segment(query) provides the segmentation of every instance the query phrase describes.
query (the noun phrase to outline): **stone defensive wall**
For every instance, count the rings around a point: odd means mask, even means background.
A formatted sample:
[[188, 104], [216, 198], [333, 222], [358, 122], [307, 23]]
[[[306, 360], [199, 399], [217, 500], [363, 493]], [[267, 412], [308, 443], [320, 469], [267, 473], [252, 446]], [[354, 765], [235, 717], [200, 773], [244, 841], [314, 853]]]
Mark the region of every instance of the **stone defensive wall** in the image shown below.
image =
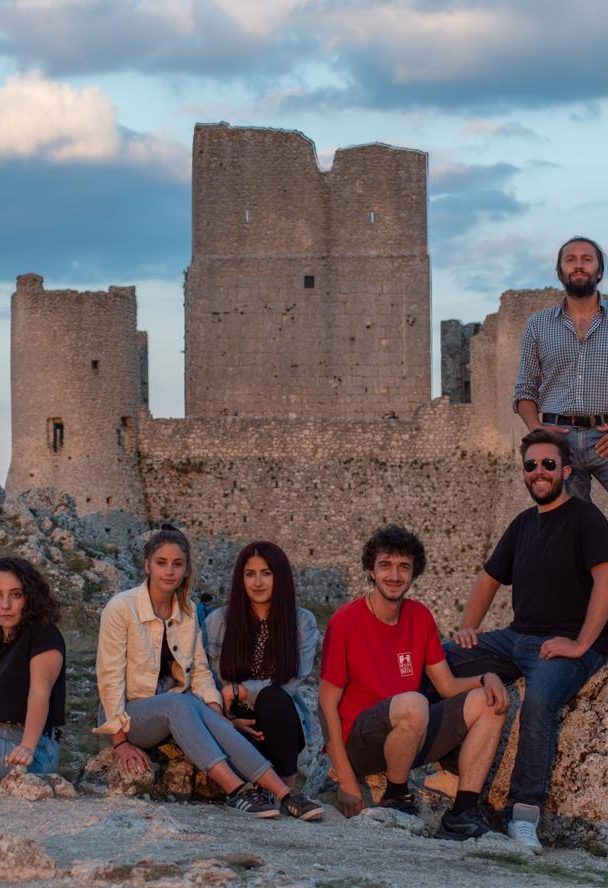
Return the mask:
[[[433, 608], [445, 633], [454, 627], [473, 578], [505, 524], [521, 505], [513, 475], [520, 475], [511, 453], [501, 455], [471, 447], [471, 422], [475, 416], [470, 405], [452, 405], [443, 397], [418, 410], [412, 421], [388, 420], [361, 422], [226, 418], [174, 420], [154, 419], [144, 413], [140, 418], [140, 461], [148, 515], [151, 520], [173, 519], [184, 523], [194, 537], [222, 537], [243, 542], [266, 537], [283, 545], [297, 567], [338, 568], [351, 595], [366, 589], [360, 563], [361, 546], [376, 526], [391, 521], [400, 521], [418, 533], [427, 547], [428, 567], [414, 593]], [[333, 608], [337, 602], [328, 591], [327, 604]], [[498, 621], [503, 606], [497, 603]]]

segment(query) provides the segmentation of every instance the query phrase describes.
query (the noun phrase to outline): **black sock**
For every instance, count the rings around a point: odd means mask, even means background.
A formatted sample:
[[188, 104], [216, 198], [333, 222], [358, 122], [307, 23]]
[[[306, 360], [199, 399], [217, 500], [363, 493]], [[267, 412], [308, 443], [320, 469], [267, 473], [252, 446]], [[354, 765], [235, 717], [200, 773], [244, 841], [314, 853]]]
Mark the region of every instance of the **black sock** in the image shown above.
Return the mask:
[[457, 815], [461, 813], [475, 808], [479, 798], [479, 793], [470, 791], [459, 791], [457, 793], [454, 804], [451, 810], [451, 813]]
[[395, 783], [387, 779], [386, 789], [384, 793], [384, 798], [391, 799], [399, 798], [408, 792], [408, 787], [407, 780], [402, 783]]
[[227, 798], [232, 798], [240, 793], [244, 786], [247, 785], [243, 782], [238, 786], [231, 792], [227, 794]]

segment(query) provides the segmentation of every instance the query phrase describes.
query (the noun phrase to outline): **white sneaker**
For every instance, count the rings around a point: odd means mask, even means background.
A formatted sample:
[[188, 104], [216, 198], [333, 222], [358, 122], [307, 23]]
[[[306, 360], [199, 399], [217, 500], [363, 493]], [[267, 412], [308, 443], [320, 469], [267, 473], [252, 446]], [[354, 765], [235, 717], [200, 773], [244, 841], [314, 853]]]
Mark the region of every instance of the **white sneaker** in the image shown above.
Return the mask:
[[521, 845], [536, 854], [542, 854], [542, 846], [539, 841], [536, 832], [536, 828], [540, 818], [540, 810], [538, 806], [518, 803], [513, 806], [512, 818], [508, 825], [508, 833], [509, 837]]

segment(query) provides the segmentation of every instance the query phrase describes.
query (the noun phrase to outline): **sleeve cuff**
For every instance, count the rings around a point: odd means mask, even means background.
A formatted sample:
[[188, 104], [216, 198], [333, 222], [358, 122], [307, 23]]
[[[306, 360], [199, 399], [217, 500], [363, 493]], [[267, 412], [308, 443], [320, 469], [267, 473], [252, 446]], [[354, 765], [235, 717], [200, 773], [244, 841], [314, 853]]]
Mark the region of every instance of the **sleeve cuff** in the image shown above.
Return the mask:
[[130, 718], [127, 714], [123, 712], [112, 718], [108, 719], [99, 726], [93, 730], [93, 733], [108, 735], [113, 735], [120, 732], [128, 733], [130, 729]]

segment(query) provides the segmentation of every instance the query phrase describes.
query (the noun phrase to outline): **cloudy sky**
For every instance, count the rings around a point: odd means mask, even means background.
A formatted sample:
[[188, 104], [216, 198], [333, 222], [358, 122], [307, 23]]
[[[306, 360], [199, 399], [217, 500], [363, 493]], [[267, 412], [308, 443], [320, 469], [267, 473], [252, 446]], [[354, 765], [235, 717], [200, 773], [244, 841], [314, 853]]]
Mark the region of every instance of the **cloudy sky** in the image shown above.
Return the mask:
[[137, 284], [140, 328], [148, 329], [151, 342], [151, 407], [156, 416], [182, 414], [182, 275], [190, 255], [190, 147], [195, 121], [296, 128], [315, 140], [322, 165], [329, 166], [336, 147], [378, 141], [425, 150], [430, 154], [429, 240], [433, 266], [434, 319], [481, 320], [496, 307], [502, 290], [554, 284], [552, 267], [557, 246], [574, 233], [585, 233], [607, 244], [608, 178], [605, 173], [608, 68], [605, 57], [608, 34], [605, 0], [341, 0], [1, 0], [0, 15], [0, 482], [9, 459], [8, 317], [15, 275], [32, 270], [45, 276], [45, 287], [106, 288], [110, 284]]

